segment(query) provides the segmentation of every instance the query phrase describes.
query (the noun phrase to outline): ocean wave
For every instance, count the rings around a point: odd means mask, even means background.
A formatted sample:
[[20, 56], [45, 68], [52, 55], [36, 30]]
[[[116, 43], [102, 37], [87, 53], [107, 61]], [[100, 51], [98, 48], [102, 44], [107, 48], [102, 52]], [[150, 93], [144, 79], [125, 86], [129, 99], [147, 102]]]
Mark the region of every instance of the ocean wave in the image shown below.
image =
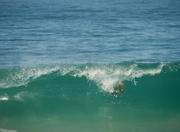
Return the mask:
[[[119, 82], [126, 81], [133, 81], [135, 86], [136, 84], [136, 78], [140, 78], [146, 75], [148, 75], [152, 76], [161, 73], [164, 67], [168, 67], [168, 69], [173, 70], [173, 68], [177, 70], [179, 67], [178, 65], [174, 66], [174, 65], [170, 66], [166, 64], [145, 64], [127, 63], [124, 63], [120, 64], [95, 64], [73, 65], [66, 65], [47, 67], [21, 68], [23, 69], [14, 69], [3, 71], [1, 70], [0, 72], [4, 72], [6, 73], [3, 77], [3, 73], [1, 76], [0, 83], [0, 88], [8, 88], [24, 86], [28, 85], [31, 82], [45, 75], [50, 75], [54, 72], [58, 74], [58, 77], [62, 77], [67, 75], [70, 76], [77, 78], [85, 77], [89, 80], [94, 81], [100, 89], [104, 91], [111, 92], [113, 91], [113, 87]], [[17, 94], [16, 98], [20, 97]]]

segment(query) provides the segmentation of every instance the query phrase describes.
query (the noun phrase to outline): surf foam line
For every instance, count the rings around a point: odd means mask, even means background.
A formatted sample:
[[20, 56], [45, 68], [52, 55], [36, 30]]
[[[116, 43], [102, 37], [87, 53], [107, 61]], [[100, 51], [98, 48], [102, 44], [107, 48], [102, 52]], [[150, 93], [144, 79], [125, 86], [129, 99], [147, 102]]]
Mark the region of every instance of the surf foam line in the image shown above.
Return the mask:
[[136, 84], [135, 78], [140, 78], [145, 75], [153, 75], [158, 74], [161, 72], [164, 65], [162, 64], [160, 64], [157, 68], [143, 69], [139, 68], [137, 63], [132, 65], [128, 67], [126, 66], [106, 66], [90, 67], [86, 66], [85, 69], [81, 70], [81, 69], [73, 74], [73, 76], [77, 76], [80, 77], [84, 76], [90, 80], [92, 80], [96, 82], [98, 86], [102, 88], [102, 90], [109, 92], [113, 92], [114, 88], [113, 87], [119, 82], [126, 81], [124, 80], [130, 81], [134, 81], [134, 84]]
[[0, 132], [19, 132], [16, 130], [9, 130], [1, 128], [0, 127]]
[[55, 71], [57, 71], [58, 68], [57, 67], [49, 68], [51, 67], [41, 68], [36, 67], [32, 68], [25, 68], [7, 71], [9, 74], [1, 79], [0, 80], [0, 88], [6, 88], [17, 87], [21, 86], [26, 85], [32, 80], [36, 79], [41, 76], [44, 75], [50, 74], [51, 73]]
[[161, 73], [161, 72], [163, 68], [164, 64], [160, 64], [152, 68], [150, 65], [150, 68], [142, 67], [135, 63], [136, 64], [124, 64], [126, 65], [120, 64], [94, 64], [74, 65], [64, 65], [52, 67], [42, 67], [28, 68], [24, 68], [17, 70], [8, 71], [7, 75], [1, 79], [0, 80], [0, 88], [7, 88], [23, 86], [27, 85], [27, 84], [36, 79], [44, 75], [47, 75], [56, 72], [60, 75], [58, 76], [63, 76], [67, 75], [75, 77], [85, 77], [89, 80], [91, 80], [95, 82], [101, 90], [109, 92], [112, 92], [113, 90], [114, 85], [119, 82], [127, 80], [128, 81], [133, 81], [135, 85], [136, 83], [135, 79], [143, 77], [145, 75], [153, 75]]

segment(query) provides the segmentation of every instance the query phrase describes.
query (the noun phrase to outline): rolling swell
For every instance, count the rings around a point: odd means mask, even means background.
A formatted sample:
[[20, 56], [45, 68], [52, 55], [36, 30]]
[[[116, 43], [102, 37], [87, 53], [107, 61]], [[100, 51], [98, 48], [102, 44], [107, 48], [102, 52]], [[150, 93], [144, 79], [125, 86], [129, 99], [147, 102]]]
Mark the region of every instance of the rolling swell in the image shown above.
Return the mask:
[[[73, 65], [66, 65], [47, 67], [22, 68], [20, 69], [1, 69], [0, 72], [0, 101], [20, 101], [37, 99], [43, 98], [58, 99], [62, 98], [71, 101], [77, 101], [82, 102], [85, 100], [81, 98], [93, 97], [102, 99], [107, 98], [112, 98], [116, 97], [115, 100], [119, 100], [119, 96], [123, 100], [131, 100], [131, 102], [142, 102], [140, 101], [135, 101], [140, 97], [147, 100], [154, 101], [158, 98], [169, 101], [169, 104], [175, 101], [168, 98], [170, 96], [176, 96], [179, 91], [178, 87], [179, 85], [180, 65], [179, 63], [163, 64], [147, 64], [125, 63], [119, 64], [95, 64]], [[113, 91], [113, 87], [120, 81], [124, 81], [125, 85], [125, 93], [121, 95], [114, 95], [113, 97], [109, 96], [109, 92]], [[94, 100], [91, 98], [90, 102]], [[176, 100], [178, 98], [172, 98]]]

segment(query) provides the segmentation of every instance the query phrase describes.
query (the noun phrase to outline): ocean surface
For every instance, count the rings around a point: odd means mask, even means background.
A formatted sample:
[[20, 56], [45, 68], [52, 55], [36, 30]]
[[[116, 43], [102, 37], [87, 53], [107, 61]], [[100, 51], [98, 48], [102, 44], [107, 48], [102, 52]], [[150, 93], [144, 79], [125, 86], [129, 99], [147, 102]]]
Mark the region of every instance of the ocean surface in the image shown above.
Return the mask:
[[[0, 0], [0, 132], [109, 132], [180, 132], [180, 28], [180, 0], [73, 0]], [[124, 92], [119, 94], [109, 94], [114, 91], [114, 87], [120, 82], [124, 82]]]

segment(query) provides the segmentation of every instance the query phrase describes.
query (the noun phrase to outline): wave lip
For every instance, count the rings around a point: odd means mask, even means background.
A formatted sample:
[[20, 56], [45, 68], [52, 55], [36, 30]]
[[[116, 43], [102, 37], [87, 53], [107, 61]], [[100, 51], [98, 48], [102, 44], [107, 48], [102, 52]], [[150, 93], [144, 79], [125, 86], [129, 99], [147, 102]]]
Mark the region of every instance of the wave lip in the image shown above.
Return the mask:
[[40, 68], [36, 67], [38, 68], [24, 68], [12, 71], [10, 71], [10, 74], [8, 70], [8, 74], [9, 73], [7, 76], [2, 79], [0, 79], [0, 88], [6, 88], [17, 87], [22, 86], [27, 84], [32, 80], [34, 80], [39, 77], [43, 75], [49, 74], [57, 70], [57, 67], [49, 68], [48, 67], [44, 68]]

